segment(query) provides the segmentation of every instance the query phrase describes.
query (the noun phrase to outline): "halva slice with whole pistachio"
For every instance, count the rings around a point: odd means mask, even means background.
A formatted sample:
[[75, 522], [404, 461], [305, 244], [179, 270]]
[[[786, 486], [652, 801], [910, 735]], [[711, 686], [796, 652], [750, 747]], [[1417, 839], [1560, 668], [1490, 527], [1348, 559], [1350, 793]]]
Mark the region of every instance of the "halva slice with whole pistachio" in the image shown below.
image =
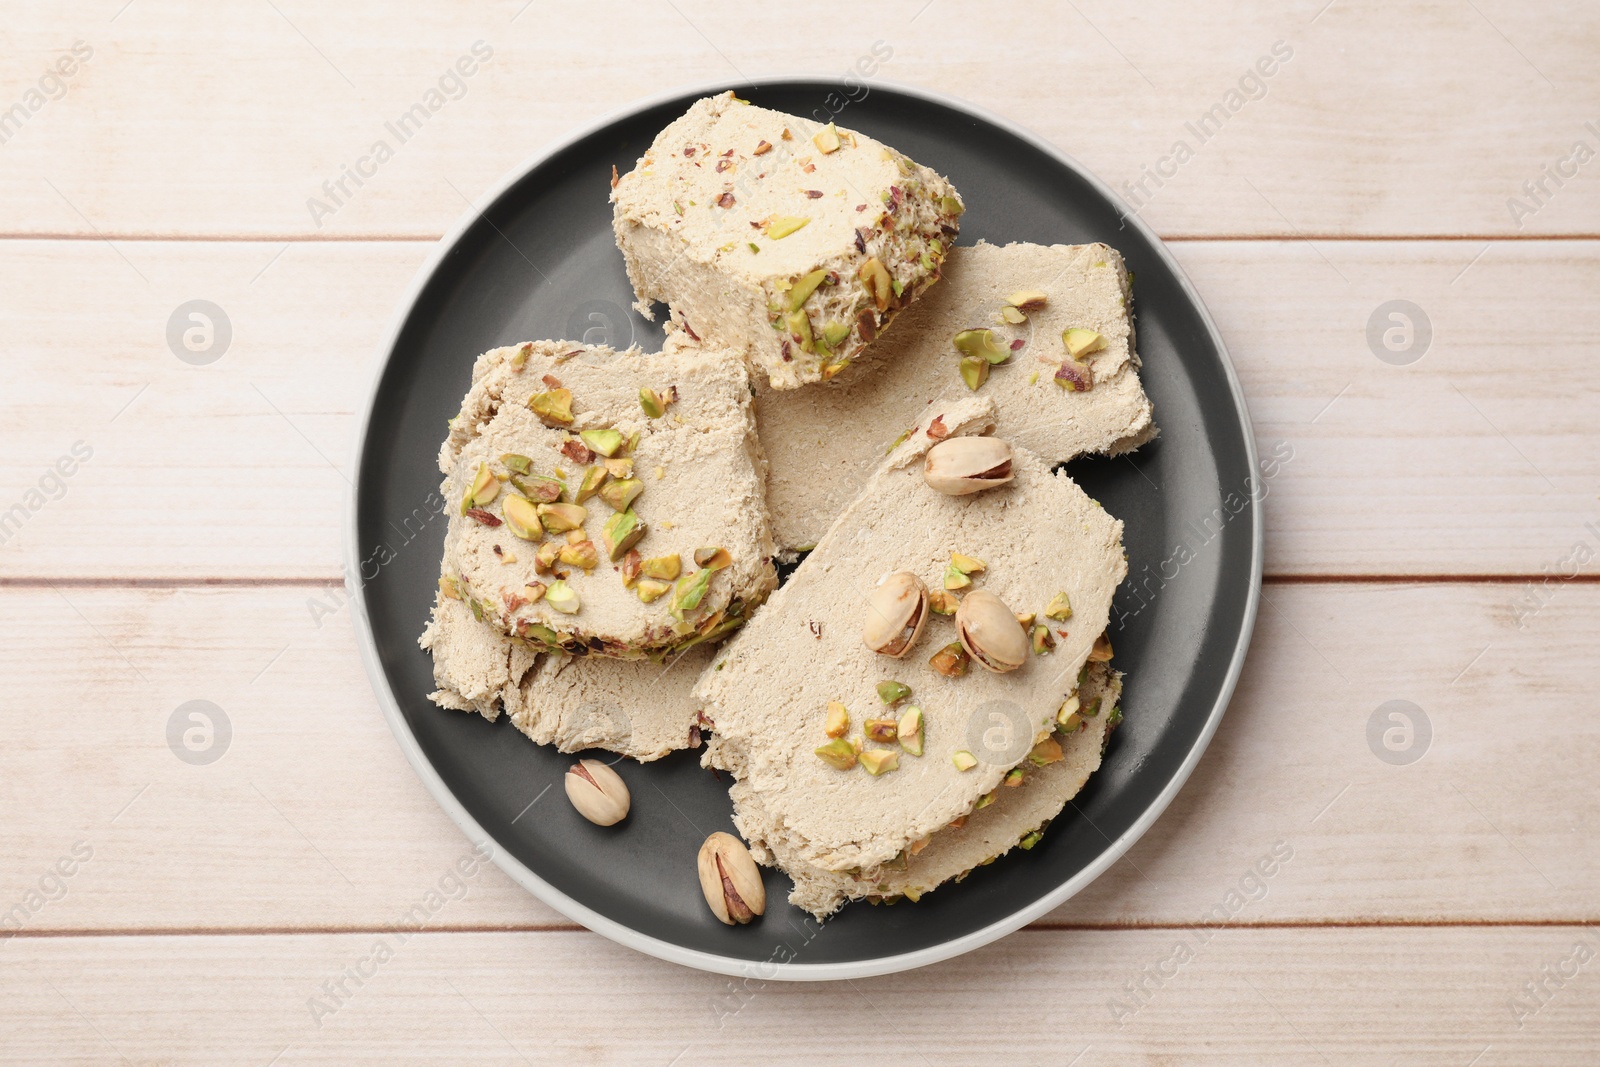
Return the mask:
[[[1002, 437], [1054, 464], [1088, 453], [1122, 454], [1155, 436], [1151, 405], [1141, 386], [1130, 307], [1132, 278], [1119, 254], [1107, 245], [979, 244], [951, 249], [941, 279], [863, 357], [824, 385], [793, 391], [758, 390], [755, 411], [770, 465], [767, 492], [777, 546], [788, 554], [817, 541], [884, 456], [912, 444], [904, 438], [932, 401], [975, 396], [993, 399]], [[1100, 336], [1104, 346], [1073, 357], [1061, 335], [1068, 329], [1088, 330]], [[1016, 297], [1027, 307], [1023, 323], [994, 322], [995, 311]], [[1069, 374], [1087, 375], [1088, 391], [1067, 390], [1055, 376], [1065, 363]]]
[[[493, 350], [477, 358], [472, 383], [440, 454], [446, 502], [470, 504], [463, 515], [449, 507], [443, 568], [485, 624], [538, 648], [621, 658], [661, 657], [730, 632], [777, 584], [762, 485], [764, 464], [752, 417], [748, 374], [740, 360], [721, 350], [673, 339], [658, 354], [542, 340]], [[644, 559], [677, 561], [693, 597], [654, 596], [642, 584]], [[674, 397], [668, 416], [652, 419], [640, 408], [639, 391], [647, 387]], [[647, 482], [634, 473], [645, 468], [659, 472]], [[715, 566], [695, 564], [696, 552]]]
[[[953, 497], [933, 491], [923, 480], [922, 457], [931, 442], [924, 430], [936, 419], [950, 435], [990, 427], [995, 413], [991, 399], [968, 397], [930, 408], [905, 448], [887, 461], [777, 593], [722, 650], [695, 690], [716, 726], [703, 762], [738, 779], [746, 794], [759, 797], [770, 824], [740, 823], [750, 841], [781, 831], [804, 862], [831, 871], [876, 867], [969, 810], [1027, 756], [1038, 732], [1051, 724], [1109, 618], [1112, 595], [1125, 574], [1121, 523], [1031, 451], [1015, 449], [1012, 482], [979, 494]], [[990, 663], [947, 672], [935, 661], [950, 646], [970, 663], [954, 616], [928, 615], [921, 638], [906, 656], [888, 660], [860, 637], [878, 577], [903, 571], [935, 583], [955, 555], [961, 557], [1000, 606], [981, 609], [974, 646]], [[885, 721], [857, 754], [857, 766], [843, 771], [815, 754], [824, 740], [819, 714], [832, 701]], [[1061, 590], [1071, 595], [1075, 616], [1050, 656], [1034, 656], [1016, 614], [1041, 612]], [[898, 724], [877, 689], [885, 679], [904, 685], [921, 713], [920, 757], [898, 744]], [[961, 772], [952, 759], [957, 750], [973, 753], [978, 765]]]
[[[612, 191], [615, 235], [643, 315], [653, 300], [668, 303], [673, 320], [708, 342], [742, 353], [766, 383], [780, 390], [828, 380], [839, 374], [936, 280], [956, 238], [964, 205], [948, 180], [887, 146], [850, 130], [749, 104], [729, 92], [699, 100], [657, 136], [632, 169], [617, 178]], [[640, 392], [646, 412], [661, 407]]]
[[[828, 870], [808, 864], [793, 841], [775, 827], [761, 800], [739, 781], [730, 788], [736, 809], [735, 823], [750, 841], [751, 852], [759, 862], [780, 867], [794, 881], [788, 902], [823, 920], [849, 900], [892, 901], [898, 899], [914, 901], [942, 885], [964, 877], [1016, 848], [1024, 855], [1055, 834], [1096, 834], [1065, 807], [1100, 765], [1118, 717], [1114, 712], [1121, 697], [1122, 677], [1106, 664], [1090, 664], [1075, 697], [1097, 714], [1079, 718], [1050, 732], [1038, 748], [1045, 749], [1038, 762], [1027, 759], [1019, 787], [999, 790], [995, 800], [912, 843], [902, 853], [876, 868], [845, 871]], [[1019, 856], [1007, 862], [1027, 862]]]

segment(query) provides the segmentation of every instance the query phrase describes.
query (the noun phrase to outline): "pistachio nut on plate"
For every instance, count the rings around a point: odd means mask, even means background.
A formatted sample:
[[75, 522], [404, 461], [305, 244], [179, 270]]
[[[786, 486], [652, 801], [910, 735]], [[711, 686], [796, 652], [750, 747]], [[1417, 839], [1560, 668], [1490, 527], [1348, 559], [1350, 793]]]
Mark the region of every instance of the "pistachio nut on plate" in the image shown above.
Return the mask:
[[1001, 439], [981, 436], [958, 436], [945, 439], [932, 447], [927, 453], [924, 473], [927, 484], [938, 492], [953, 496], [967, 495], [1008, 483], [1013, 479], [1011, 446]]

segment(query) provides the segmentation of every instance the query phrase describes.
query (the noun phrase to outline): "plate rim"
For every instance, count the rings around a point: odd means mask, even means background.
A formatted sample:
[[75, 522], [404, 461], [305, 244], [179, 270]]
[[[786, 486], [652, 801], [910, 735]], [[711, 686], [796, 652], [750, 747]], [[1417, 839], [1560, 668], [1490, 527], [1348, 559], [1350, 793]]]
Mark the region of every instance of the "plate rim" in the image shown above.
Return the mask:
[[634, 100], [606, 112], [537, 150], [480, 196], [436, 244], [405, 290], [380, 346], [355, 431], [350, 489], [346, 495], [343, 555], [345, 583], [355, 609], [357, 643], [367, 676], [388, 725], [410, 766], [441, 808], [473, 844], [488, 843], [494, 863], [526, 891], [568, 918], [617, 943], [662, 960], [708, 972], [767, 981], [833, 981], [877, 976], [915, 969], [966, 954], [1014, 932], [1075, 896], [1118, 860], [1155, 823], [1188, 780], [1218, 728], [1241, 675], [1257, 617], [1262, 584], [1264, 548], [1263, 497], [1255, 475], [1259, 462], [1252, 419], [1227, 347], [1204, 301], [1165, 243], [1108, 184], [1059, 147], [1021, 125], [955, 95], [886, 79], [874, 79], [870, 85], [969, 114], [1018, 138], [1076, 174], [1119, 210], [1123, 221], [1145, 237], [1191, 303], [1218, 354], [1240, 420], [1251, 478], [1251, 543], [1250, 580], [1241, 627], [1221, 689], [1194, 743], [1169, 781], [1129, 828], [1085, 867], [1040, 898], [972, 932], [937, 945], [898, 954], [848, 962], [812, 963], [739, 960], [661, 940], [603, 915], [549, 883], [499, 845], [449, 789], [412, 732], [382, 666], [360, 576], [359, 505], [362, 489], [362, 462], [380, 387], [404, 328], [424, 288], [470, 228], [517, 183], [542, 164], [582, 140], [631, 115], [683, 97], [713, 95], [748, 83], [759, 87], [814, 84], [848, 87], [835, 75], [794, 75], [764, 77], [759, 83], [720, 81], [685, 85]]

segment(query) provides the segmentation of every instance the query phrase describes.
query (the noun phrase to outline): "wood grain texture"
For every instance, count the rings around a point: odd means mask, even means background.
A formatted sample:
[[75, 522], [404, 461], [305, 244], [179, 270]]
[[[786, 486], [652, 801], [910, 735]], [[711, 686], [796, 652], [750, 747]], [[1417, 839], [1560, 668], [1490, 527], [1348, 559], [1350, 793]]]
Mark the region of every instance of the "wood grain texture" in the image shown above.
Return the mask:
[[[1236, 923], [1600, 921], [1592, 888], [1600, 874], [1600, 798], [1590, 785], [1600, 738], [1594, 711], [1592, 649], [1600, 634], [1600, 588], [1581, 584], [1550, 589], [1548, 606], [1517, 630], [1513, 586], [1272, 585], [1240, 688], [1209, 752], [1171, 809], [1116, 867], [1047, 919], [1075, 925], [1186, 924], [1220, 916]], [[79, 840], [94, 850], [63, 898], [28, 915], [23, 930], [382, 929], [421, 899], [469, 846], [407, 768], [378, 712], [356, 654], [348, 609], [324, 616], [314, 605], [336, 603], [316, 588], [128, 589], [7, 589], [0, 664], [13, 689], [0, 714], [9, 744], [0, 749], [0, 790], [11, 816], [0, 822], [0, 903], [10, 906]], [[491, 868], [430, 920], [430, 926], [499, 928], [564, 922]], [[222, 759], [203, 767], [181, 762], [167, 746], [168, 717], [187, 700], [211, 700], [230, 720], [233, 735]], [[1383, 762], [1368, 745], [1368, 719], [1388, 700], [1411, 700], [1431, 724], [1431, 740], [1414, 739], [1423, 757], [1406, 767]], [[1159, 728], [1140, 721], [1139, 678], [1131, 677], [1125, 702], [1128, 730]], [[1267, 879], [1251, 869], [1275, 848], [1292, 853]]]
[[[833, 984], [797, 986], [707, 975], [645, 958], [588, 933], [416, 935], [403, 943], [370, 935], [173, 938], [126, 937], [19, 940], [1, 946], [0, 1013], [8, 1029], [0, 1063], [328, 1064], [749, 1064], [758, 1047], [761, 1062], [786, 1065], [955, 1065], [1004, 1060], [1022, 1067], [1266, 1063], [1294, 1067], [1418, 1065], [1428, 1067], [1591, 1064], [1600, 1016], [1599, 962], [1571, 963], [1576, 945], [1600, 946], [1594, 928], [1222, 930], [1205, 942], [1170, 931], [1024, 932], [962, 958], [908, 974]], [[1564, 960], [1570, 977], [1518, 1016], [1513, 997]], [[1041, 994], [1060, 1009], [1039, 1015]]]
[[[429, 250], [423, 243], [135, 243], [7, 241], [0, 263], [0, 306], [7, 326], [9, 382], [0, 399], [0, 474], [11, 488], [0, 513], [18, 501], [77, 440], [95, 450], [59, 501], [44, 502], [0, 542], [0, 577], [330, 578], [338, 574], [342, 515], [357, 411], [399, 296]], [[1183, 242], [1173, 247], [1218, 319], [1241, 377], [1263, 453], [1286, 448], [1293, 455], [1269, 483], [1267, 571], [1272, 575], [1539, 573], [1561, 561], [1600, 514], [1600, 362], [1594, 355], [1600, 317], [1591, 296], [1600, 283], [1600, 242], [1334, 242]], [[210, 366], [188, 366], [167, 347], [167, 320], [178, 305], [199, 295], [224, 307], [234, 330], [229, 349]], [[1391, 298], [1423, 307], [1433, 336], [1423, 357], [1407, 367], [1382, 363], [1367, 345], [1368, 319]], [[463, 390], [473, 353], [462, 353]], [[68, 380], [73, 404], [60, 402]]]
[[[1010, 8], [1005, 31], [976, 42], [963, 29], [991, 25], [989, 7], [972, 0], [904, 0], [872, 6], [841, 32], [803, 34], [788, 10], [758, 5], [498, 2], [409, 5], [404, 11], [293, 1], [192, 10], [181, 5], [78, 3], [53, 6], [47, 25], [13, 0], [0, 43], [12, 60], [0, 100], [15, 101], [78, 39], [94, 51], [62, 96], [32, 113], [4, 146], [8, 166], [0, 174], [0, 233], [438, 235], [503, 174], [549, 143], [610, 111], [672, 87], [798, 71], [841, 76], [877, 45], [893, 52], [872, 76], [962, 96], [1040, 133], [1121, 190], [1149, 170], [1169, 173], [1159, 187], [1146, 177], [1141, 212], [1164, 235], [1600, 233], [1600, 205], [1579, 168], [1558, 187], [1547, 176], [1581, 140], [1600, 148], [1590, 62], [1600, 44], [1600, 15], [1591, 5], [1480, 0], [1472, 4], [1192, 5], [1172, 0], [1132, 8], [1100, 0], [1062, 7], [1039, 0]], [[479, 40], [493, 52], [488, 64], [441, 95], [418, 132], [402, 143], [386, 126], [439, 87], [439, 79]], [[394, 154], [319, 221], [307, 206], [382, 139]], [[1514, 217], [1507, 201], [1541, 178], [1546, 184], [1531, 216]], [[1266, 79], [1248, 80], [1275, 47], [1291, 54]], [[1167, 161], [1181, 140], [1193, 158]]]

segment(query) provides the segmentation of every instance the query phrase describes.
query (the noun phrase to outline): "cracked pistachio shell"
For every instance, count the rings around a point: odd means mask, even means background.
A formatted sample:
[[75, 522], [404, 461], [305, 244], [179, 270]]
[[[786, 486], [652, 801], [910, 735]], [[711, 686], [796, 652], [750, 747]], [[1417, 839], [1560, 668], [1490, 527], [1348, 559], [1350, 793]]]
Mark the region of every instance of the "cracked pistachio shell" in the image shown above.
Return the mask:
[[928, 615], [928, 591], [917, 575], [901, 570], [884, 577], [869, 594], [863, 633], [863, 641], [870, 650], [895, 658], [905, 655], [916, 642]]
[[1027, 661], [1030, 650], [1029, 638], [1013, 612], [995, 594], [978, 588], [966, 596], [957, 612], [955, 620], [961, 645], [979, 664], [991, 672], [1002, 673], [1017, 669]]
[[727, 832], [716, 832], [707, 837], [697, 855], [697, 869], [703, 894], [713, 914], [722, 922], [729, 925], [746, 924], [764, 913], [766, 900], [765, 889], [757, 865], [742, 841]]
[[1008, 483], [1013, 479], [1013, 454], [1011, 446], [998, 438], [979, 436], [958, 436], [948, 438], [934, 445], [927, 453], [924, 473], [927, 484], [938, 492], [953, 496], [967, 495]]
[[588, 821], [601, 826], [612, 826], [627, 816], [631, 803], [629, 790], [623, 780], [612, 768], [597, 760], [583, 759], [572, 765], [564, 776], [565, 791], [574, 808]]

